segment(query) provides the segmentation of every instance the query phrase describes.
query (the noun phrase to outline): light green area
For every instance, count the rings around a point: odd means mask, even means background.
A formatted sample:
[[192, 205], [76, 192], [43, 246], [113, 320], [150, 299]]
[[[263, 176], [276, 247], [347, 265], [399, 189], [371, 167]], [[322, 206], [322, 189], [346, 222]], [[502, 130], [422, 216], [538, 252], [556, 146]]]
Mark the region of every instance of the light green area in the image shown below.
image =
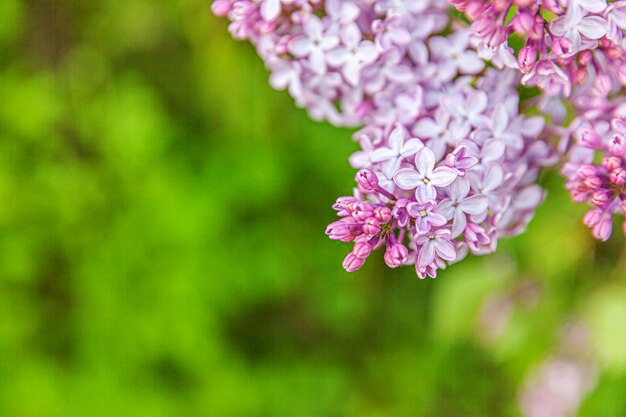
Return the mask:
[[[310, 121], [284, 92], [271, 91], [263, 66], [249, 45], [230, 40], [226, 23], [211, 16], [207, 0], [28, 0], [1, 0], [0, 5], [0, 361], [0, 417], [302, 417], [517, 416], [517, 390], [527, 370], [550, 354], [560, 327], [576, 314], [590, 322], [604, 372], [598, 388], [583, 406], [582, 415], [624, 417], [626, 385], [624, 343], [626, 258], [619, 232], [609, 244], [597, 245], [580, 221], [585, 208], [571, 204], [558, 175], [549, 174], [542, 180], [551, 193], [526, 235], [501, 243], [497, 255], [469, 259], [444, 271], [438, 280], [419, 281], [411, 268], [388, 270], [378, 252], [358, 273], [344, 273], [340, 263], [350, 247], [327, 240], [323, 229], [335, 216], [330, 207], [336, 196], [350, 193], [354, 174], [346, 159], [356, 148], [349, 131]], [[478, 317], [486, 297], [506, 293], [522, 284], [537, 289], [536, 303], [517, 293], [508, 323], [501, 337], [486, 339]]]

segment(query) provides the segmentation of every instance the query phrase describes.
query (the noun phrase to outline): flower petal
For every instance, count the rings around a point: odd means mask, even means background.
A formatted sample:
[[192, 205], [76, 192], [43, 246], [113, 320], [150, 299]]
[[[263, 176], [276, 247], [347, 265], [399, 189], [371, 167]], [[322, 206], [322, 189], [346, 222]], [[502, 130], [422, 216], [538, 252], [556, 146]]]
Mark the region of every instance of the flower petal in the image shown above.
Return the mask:
[[382, 167], [382, 171], [386, 178], [392, 178], [395, 173], [397, 172], [400, 167], [401, 163], [401, 159], [397, 158], [393, 158], [383, 162]]
[[434, 241], [431, 240], [426, 242], [422, 247], [419, 253], [417, 262], [420, 267], [425, 267], [429, 265], [434, 261], [435, 257], [435, 249], [433, 243]]
[[431, 184], [425, 184], [424, 182], [420, 181], [417, 186], [416, 194], [416, 198], [418, 202], [424, 202], [436, 199], [437, 193], [435, 187]]
[[470, 215], [479, 215], [485, 212], [488, 208], [488, 198], [483, 195], [474, 195], [459, 203], [458, 209]]
[[447, 220], [451, 220], [454, 216], [456, 210], [455, 209], [454, 204], [452, 200], [448, 198], [441, 201], [437, 208], [437, 211], [444, 216]]
[[448, 167], [439, 167], [434, 170], [428, 177], [432, 185], [439, 187], [444, 187], [450, 185], [457, 177], [457, 173], [452, 169]]
[[455, 181], [450, 184], [450, 196], [453, 202], [460, 202], [469, 194], [470, 190], [470, 185], [469, 181], [465, 178], [460, 177]]
[[398, 125], [390, 134], [388, 141], [389, 148], [399, 154], [401, 149], [405, 139], [405, 134], [404, 130], [402, 126], [398, 124]]
[[416, 171], [410, 168], [404, 168], [397, 171], [393, 178], [394, 181], [398, 187], [404, 190], [412, 190], [416, 188], [420, 183], [423, 184], [422, 179], [423, 177]]
[[467, 223], [466, 214], [459, 210], [455, 212], [453, 222], [452, 233], [451, 238], [455, 238], [462, 234], [466, 227]]
[[386, 148], [380, 148], [375, 150], [371, 152], [370, 156], [370, 160], [375, 163], [385, 161], [390, 159], [394, 159], [396, 157], [396, 153], [391, 149], [384, 147]]
[[449, 261], [455, 260], [456, 256], [456, 251], [453, 245], [448, 240], [440, 239], [433, 240], [433, 245], [436, 252], [442, 259]]
[[419, 151], [420, 149], [424, 147], [424, 144], [418, 139], [411, 139], [404, 144], [400, 150], [401, 152], [401, 156], [404, 158], [413, 155]]
[[423, 176], [428, 177], [431, 173], [435, 165], [435, 156], [432, 150], [428, 148], [424, 147], [416, 154], [415, 160], [416, 168]]
[[281, 10], [281, 0], [264, 0], [261, 6], [260, 11], [262, 18], [266, 21], [271, 21], [275, 19], [280, 14]]
[[608, 22], [604, 18], [597, 16], [588, 16], [581, 20], [577, 27], [579, 32], [586, 37], [590, 39], [595, 40], [599, 39], [606, 35], [608, 31]]

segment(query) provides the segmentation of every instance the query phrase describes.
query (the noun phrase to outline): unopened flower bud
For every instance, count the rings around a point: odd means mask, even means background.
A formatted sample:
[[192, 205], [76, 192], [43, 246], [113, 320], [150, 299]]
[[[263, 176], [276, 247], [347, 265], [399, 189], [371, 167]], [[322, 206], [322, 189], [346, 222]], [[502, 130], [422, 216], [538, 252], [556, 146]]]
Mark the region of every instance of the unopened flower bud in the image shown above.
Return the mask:
[[562, 58], [566, 58], [572, 53], [572, 49], [573, 45], [572, 41], [567, 38], [555, 38], [552, 47], [552, 51], [558, 56]]
[[605, 191], [599, 190], [595, 192], [594, 192], [591, 199], [592, 204], [599, 207], [603, 206], [607, 203], [609, 199], [609, 194]]
[[344, 260], [342, 265], [344, 269], [348, 272], [353, 272], [361, 268], [365, 262], [365, 259], [357, 257], [353, 253], [349, 253]]
[[527, 35], [533, 31], [535, 22], [534, 18], [531, 14], [527, 13], [518, 13], [515, 17], [512, 23], [515, 31], [523, 35]]
[[391, 268], [395, 268], [407, 262], [409, 253], [407, 248], [401, 244], [396, 244], [389, 247], [385, 253], [384, 258], [385, 263]]
[[593, 227], [599, 223], [602, 219], [602, 212], [598, 209], [592, 209], [585, 214], [583, 221], [585, 225], [589, 227]]
[[616, 133], [610, 139], [608, 148], [610, 153], [615, 156], [623, 156], [626, 152], [626, 138], [622, 134]]
[[601, 144], [601, 138], [599, 134], [595, 131], [590, 129], [587, 129], [582, 132], [580, 139], [580, 144], [585, 147], [592, 149], [597, 149]]
[[621, 168], [617, 168], [611, 172], [609, 178], [612, 183], [616, 185], [621, 185], [625, 183], [626, 183], [626, 170], [625, 170]]
[[212, 12], [217, 16], [220, 17], [224, 17], [229, 13], [232, 8], [232, 4], [230, 1], [224, 0], [217, 0], [212, 3], [211, 8]]
[[605, 169], [610, 172], [620, 167], [621, 167], [621, 160], [619, 157], [613, 156], [607, 156], [602, 159], [602, 164]]
[[577, 173], [578, 177], [584, 180], [585, 179], [592, 176], [595, 176], [597, 172], [597, 168], [595, 166], [591, 165], [583, 165], [578, 169]]
[[521, 72], [527, 73], [531, 72], [535, 64], [536, 60], [536, 50], [529, 46], [524, 46], [520, 51], [518, 57], [518, 61], [520, 68]]
[[355, 179], [364, 192], [368, 192], [375, 191], [379, 186], [379, 181], [377, 175], [370, 169], [362, 169], [357, 172]]
[[386, 223], [390, 221], [392, 218], [392, 213], [390, 208], [386, 207], [376, 207], [374, 211], [374, 217], [382, 223]]
[[356, 220], [360, 222], [364, 221], [373, 216], [374, 212], [373, 206], [367, 202], [361, 201], [353, 205], [353, 210], [351, 216]]
[[366, 259], [370, 254], [372, 250], [372, 246], [369, 243], [365, 242], [357, 242], [354, 246], [352, 252], [355, 256], [362, 259]]
[[594, 190], [600, 188], [602, 185], [602, 181], [599, 177], [595, 176], [590, 176], [592, 177], [587, 177], [584, 181], [585, 186], [590, 190]]
[[345, 241], [352, 238], [350, 229], [350, 225], [344, 221], [339, 220], [328, 225], [325, 233], [328, 235], [331, 240], [338, 240]]
[[380, 232], [380, 222], [376, 219], [372, 217], [373, 218], [368, 218], [365, 222], [362, 228], [364, 233], [368, 235], [375, 235]]

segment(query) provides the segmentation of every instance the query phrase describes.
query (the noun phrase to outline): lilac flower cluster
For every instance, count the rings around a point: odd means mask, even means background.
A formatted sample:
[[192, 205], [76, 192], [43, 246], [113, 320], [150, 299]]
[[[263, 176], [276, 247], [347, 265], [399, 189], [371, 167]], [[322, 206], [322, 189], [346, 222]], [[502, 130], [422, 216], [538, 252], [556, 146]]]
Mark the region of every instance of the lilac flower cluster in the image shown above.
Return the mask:
[[355, 196], [339, 198], [334, 207], [341, 219], [328, 226], [326, 233], [331, 239], [355, 243], [344, 261], [345, 270], [358, 270], [375, 249], [384, 248], [387, 266], [414, 265], [420, 278], [436, 276], [437, 270], [461, 259], [469, 252], [479, 255], [494, 252], [499, 237], [517, 234], [524, 230], [545, 195], [535, 182], [542, 167], [557, 162], [555, 153], [542, 136], [545, 122], [542, 117], [525, 117], [519, 114], [518, 76], [516, 71], [487, 69], [472, 44], [470, 33], [463, 22], [448, 18], [446, 2], [436, 0], [314, 1], [218, 0], [212, 5], [215, 13], [229, 16], [231, 32], [236, 38], [250, 39], [272, 73], [270, 81], [276, 88], [287, 88], [298, 104], [307, 108], [313, 118], [327, 120], [336, 125], [364, 125], [354, 136], [361, 149], [350, 157], [351, 164], [358, 169]]
[[[543, 199], [543, 190], [534, 183], [541, 167], [555, 162], [555, 154], [545, 141], [537, 139], [545, 124], [542, 118], [527, 118], [518, 114], [514, 76], [493, 70], [478, 78], [477, 88], [461, 82], [440, 93], [439, 100], [408, 126], [400, 123], [387, 127], [367, 126], [355, 135], [363, 148], [350, 158], [353, 165], [361, 169], [356, 176], [358, 187], [354, 197], [340, 197], [334, 207], [341, 219], [329, 225], [326, 232], [331, 239], [356, 243], [343, 263], [348, 272], [360, 268], [373, 250], [385, 247], [384, 260], [389, 267], [414, 264], [419, 278], [436, 277], [438, 269], [462, 259], [469, 252], [478, 255], [490, 253], [496, 249], [498, 238], [522, 232]], [[503, 103], [497, 104], [499, 95], [511, 97]]]
[[332, 0], [216, 0], [213, 4], [214, 13], [231, 19], [229, 28], [234, 38], [251, 40], [271, 73], [270, 84], [277, 89], [287, 89], [299, 107], [306, 107], [314, 120], [326, 120], [335, 125], [357, 126], [375, 121], [386, 125], [396, 119], [409, 119], [417, 116], [424, 99], [421, 83], [428, 82], [441, 83], [450, 81], [459, 71], [465, 74], [475, 74], [482, 70], [484, 65], [475, 51], [467, 50], [468, 40], [466, 33], [454, 37], [435, 39], [434, 53], [429, 55], [429, 49], [426, 41], [429, 36], [445, 28], [448, 22], [446, 11], [448, 5], [442, 0], [399, 1], [395, 0], [362, 0], [354, 1]]
[[[549, 95], [563, 94], [569, 96], [573, 86], [587, 84], [599, 95], [606, 95], [619, 89], [626, 84], [626, 58], [622, 44], [626, 22], [626, 1], [620, 0], [608, 4], [606, 0], [449, 0], [472, 21], [472, 31], [481, 38], [480, 49], [482, 57], [492, 60], [498, 65], [518, 68], [524, 75], [521, 82], [531, 86], [536, 85]], [[523, 39], [523, 45], [516, 54], [507, 42], [513, 33]]]
[[[435, 276], [437, 269], [463, 258], [467, 252], [482, 254], [494, 251], [498, 237], [522, 232], [544, 196], [535, 183], [540, 168], [555, 163], [558, 155], [545, 141], [546, 131], [563, 136], [561, 152], [569, 151], [569, 161], [562, 169], [575, 202], [589, 201], [593, 206], [584, 219], [596, 238], [606, 240], [610, 235], [613, 214], [623, 214], [626, 176], [622, 101], [614, 96], [626, 79], [626, 67], [620, 43], [625, 25], [624, 0], [607, 4], [605, 0], [544, 1], [516, 0], [449, 0], [455, 6], [466, 13], [478, 38], [473, 40], [463, 23], [449, 18], [446, 3], [438, 0], [403, 1], [399, 0], [215, 0], [213, 12], [231, 19], [230, 30], [234, 37], [251, 41], [271, 72], [270, 82], [274, 87], [288, 89], [298, 105], [307, 108], [312, 117], [338, 125], [365, 126], [354, 136], [362, 148], [349, 159], [358, 172], [356, 197], [341, 197], [335, 206], [342, 219], [330, 225], [326, 233], [333, 239], [356, 243], [343, 264], [348, 270], [358, 269], [373, 250], [384, 246], [387, 265], [415, 264], [419, 276]], [[568, 128], [544, 127], [544, 118], [520, 116], [516, 86], [520, 81], [515, 70], [506, 67], [521, 69], [523, 83], [536, 84], [548, 94], [537, 101], [555, 123], [565, 120], [567, 111], [558, 94], [570, 95], [576, 118]], [[526, 40], [516, 58], [507, 41], [513, 32]], [[501, 69], [486, 69], [478, 54], [492, 60]], [[599, 154], [602, 163], [593, 164]]]
[[[569, 160], [563, 167], [562, 172], [567, 179], [566, 186], [575, 202], [588, 202], [592, 207], [585, 215], [584, 222], [592, 231], [594, 237], [603, 241], [607, 241], [612, 232], [614, 215], [624, 215], [626, 211], [626, 108], [620, 106], [610, 111], [597, 115], [596, 119], [580, 121], [572, 133], [575, 142], [568, 156]], [[623, 230], [626, 235], [626, 218], [623, 224]]]

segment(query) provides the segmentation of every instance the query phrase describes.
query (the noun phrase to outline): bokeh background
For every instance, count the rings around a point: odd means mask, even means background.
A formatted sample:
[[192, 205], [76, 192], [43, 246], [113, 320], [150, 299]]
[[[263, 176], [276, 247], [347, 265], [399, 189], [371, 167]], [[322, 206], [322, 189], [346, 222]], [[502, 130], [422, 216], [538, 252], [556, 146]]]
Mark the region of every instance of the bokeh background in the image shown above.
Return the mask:
[[[626, 417], [626, 255], [623, 236], [617, 232], [608, 244], [596, 244], [580, 221], [585, 208], [571, 204], [558, 174], [548, 172], [541, 180], [551, 193], [525, 235], [501, 243], [497, 255], [469, 259], [444, 271], [437, 280], [419, 281], [411, 268], [387, 270], [380, 254], [372, 257], [361, 271], [348, 275], [340, 266], [349, 246], [327, 240], [323, 231], [334, 215], [330, 207], [336, 197], [351, 193], [354, 173], [346, 159], [356, 148], [349, 131], [310, 121], [285, 93], [273, 91], [267, 84], [268, 75], [250, 45], [229, 38], [226, 23], [211, 16], [209, 0], [0, 0], [0, 417], [176, 416], [259, 417], [520, 416], [531, 388], [544, 386], [532, 379], [551, 358], [565, 358], [593, 369], [575, 390], [576, 374], [556, 372], [547, 385], [566, 394], [543, 395], [550, 417], [560, 417], [551, 401], [572, 401], [580, 416]], [[577, 337], [562, 336], [574, 325]]]

